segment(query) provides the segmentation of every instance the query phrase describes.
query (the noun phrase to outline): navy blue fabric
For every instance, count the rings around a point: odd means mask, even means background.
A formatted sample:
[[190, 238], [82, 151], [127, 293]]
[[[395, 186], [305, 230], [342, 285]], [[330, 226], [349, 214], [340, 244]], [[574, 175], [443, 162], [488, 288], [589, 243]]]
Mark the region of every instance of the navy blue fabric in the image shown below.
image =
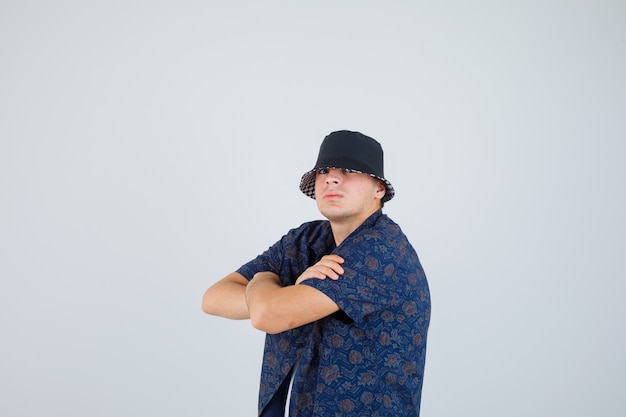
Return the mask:
[[281, 384], [278, 389], [260, 415], [260, 417], [285, 417], [285, 409], [286, 403], [288, 396], [289, 387], [293, 368], [288, 374]]
[[[314, 264], [335, 248], [335, 244], [330, 225], [327, 221], [313, 221], [291, 230], [276, 243], [263, 253], [237, 270], [241, 274], [249, 280], [258, 272], [269, 271], [276, 273], [280, 278], [283, 286], [294, 284], [297, 278], [305, 269]], [[259, 414], [268, 404], [294, 365], [306, 346], [310, 344], [313, 324], [308, 324], [282, 333], [266, 335], [259, 393]]]
[[299, 357], [300, 361], [295, 373], [289, 416], [333, 416], [337, 415], [376, 416], [419, 416], [425, 359], [427, 333], [430, 317], [430, 296], [427, 281], [417, 255], [398, 225], [378, 210], [336, 248], [329, 223], [325, 221], [310, 222], [290, 231], [278, 242], [257, 258], [237, 270], [250, 280], [256, 272], [269, 271], [277, 273], [284, 285], [292, 285], [300, 274], [324, 255], [334, 253], [344, 258], [344, 274], [337, 280], [308, 279], [302, 283], [322, 291], [342, 307], [339, 312], [310, 324], [275, 335], [267, 335], [262, 370], [259, 400], [259, 413], [267, 405]]

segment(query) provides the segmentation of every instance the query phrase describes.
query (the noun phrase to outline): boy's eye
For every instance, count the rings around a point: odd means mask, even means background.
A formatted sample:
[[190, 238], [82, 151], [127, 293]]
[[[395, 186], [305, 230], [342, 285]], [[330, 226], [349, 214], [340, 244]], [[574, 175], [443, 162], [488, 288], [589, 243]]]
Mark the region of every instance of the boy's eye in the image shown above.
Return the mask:
[[324, 168], [322, 168], [318, 170], [318, 174], [326, 175], [329, 172], [328, 169]]

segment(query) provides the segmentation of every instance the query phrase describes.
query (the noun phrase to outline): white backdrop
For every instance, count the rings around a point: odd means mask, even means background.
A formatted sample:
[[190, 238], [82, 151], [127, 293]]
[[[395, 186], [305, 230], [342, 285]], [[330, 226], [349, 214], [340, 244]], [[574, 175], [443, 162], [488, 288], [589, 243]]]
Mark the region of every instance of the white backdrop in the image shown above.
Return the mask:
[[380, 140], [386, 152], [386, 175], [398, 193], [384, 211], [401, 225], [417, 249], [430, 282], [433, 305], [422, 406], [422, 416], [625, 416], [626, 358], [624, 259], [626, 224], [626, 3], [621, 0], [557, 1], [263, 1], [111, 1], [103, 2], [57, 1], [1, 1], [0, 12], [0, 416], [255, 416], [263, 336], [248, 324], [206, 316], [200, 310], [200, 298], [207, 287], [268, 247], [290, 228], [319, 217], [313, 201], [298, 192], [299, 177], [313, 165], [320, 142], [331, 130], [358, 130]]

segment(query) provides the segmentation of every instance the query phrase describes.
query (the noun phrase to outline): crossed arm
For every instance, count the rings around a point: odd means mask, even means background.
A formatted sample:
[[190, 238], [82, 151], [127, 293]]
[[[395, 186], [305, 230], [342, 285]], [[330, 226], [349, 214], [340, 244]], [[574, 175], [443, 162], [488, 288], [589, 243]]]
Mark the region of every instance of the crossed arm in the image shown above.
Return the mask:
[[326, 255], [318, 262], [304, 271], [298, 278], [295, 285], [282, 287], [278, 276], [271, 272], [259, 272], [249, 281], [239, 273], [233, 272], [212, 286], [205, 292], [202, 302], [202, 308], [205, 313], [233, 319], [250, 319], [253, 326], [258, 329], [270, 333], [279, 333], [314, 321], [327, 316], [339, 310], [339, 306], [330, 298], [322, 292], [307, 285], [298, 285], [308, 279], [337, 279], [344, 272], [341, 266], [343, 259], [336, 255]]

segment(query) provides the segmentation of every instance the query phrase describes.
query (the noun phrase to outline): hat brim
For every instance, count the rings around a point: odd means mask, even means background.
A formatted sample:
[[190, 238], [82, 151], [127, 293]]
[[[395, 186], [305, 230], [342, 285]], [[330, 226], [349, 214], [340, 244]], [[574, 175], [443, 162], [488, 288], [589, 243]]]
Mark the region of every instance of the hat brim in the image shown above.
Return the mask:
[[[334, 167], [318, 167], [307, 172], [301, 177], [300, 188], [301, 192], [313, 199], [315, 199], [315, 184], [316, 172], [320, 169], [340, 169], [348, 172], [363, 173], [363, 172], [357, 170]], [[391, 183], [384, 178], [371, 174], [366, 174], [381, 181], [385, 184], [386, 190], [385, 194], [381, 200], [383, 203], [392, 199], [395, 195], [395, 191]]]

